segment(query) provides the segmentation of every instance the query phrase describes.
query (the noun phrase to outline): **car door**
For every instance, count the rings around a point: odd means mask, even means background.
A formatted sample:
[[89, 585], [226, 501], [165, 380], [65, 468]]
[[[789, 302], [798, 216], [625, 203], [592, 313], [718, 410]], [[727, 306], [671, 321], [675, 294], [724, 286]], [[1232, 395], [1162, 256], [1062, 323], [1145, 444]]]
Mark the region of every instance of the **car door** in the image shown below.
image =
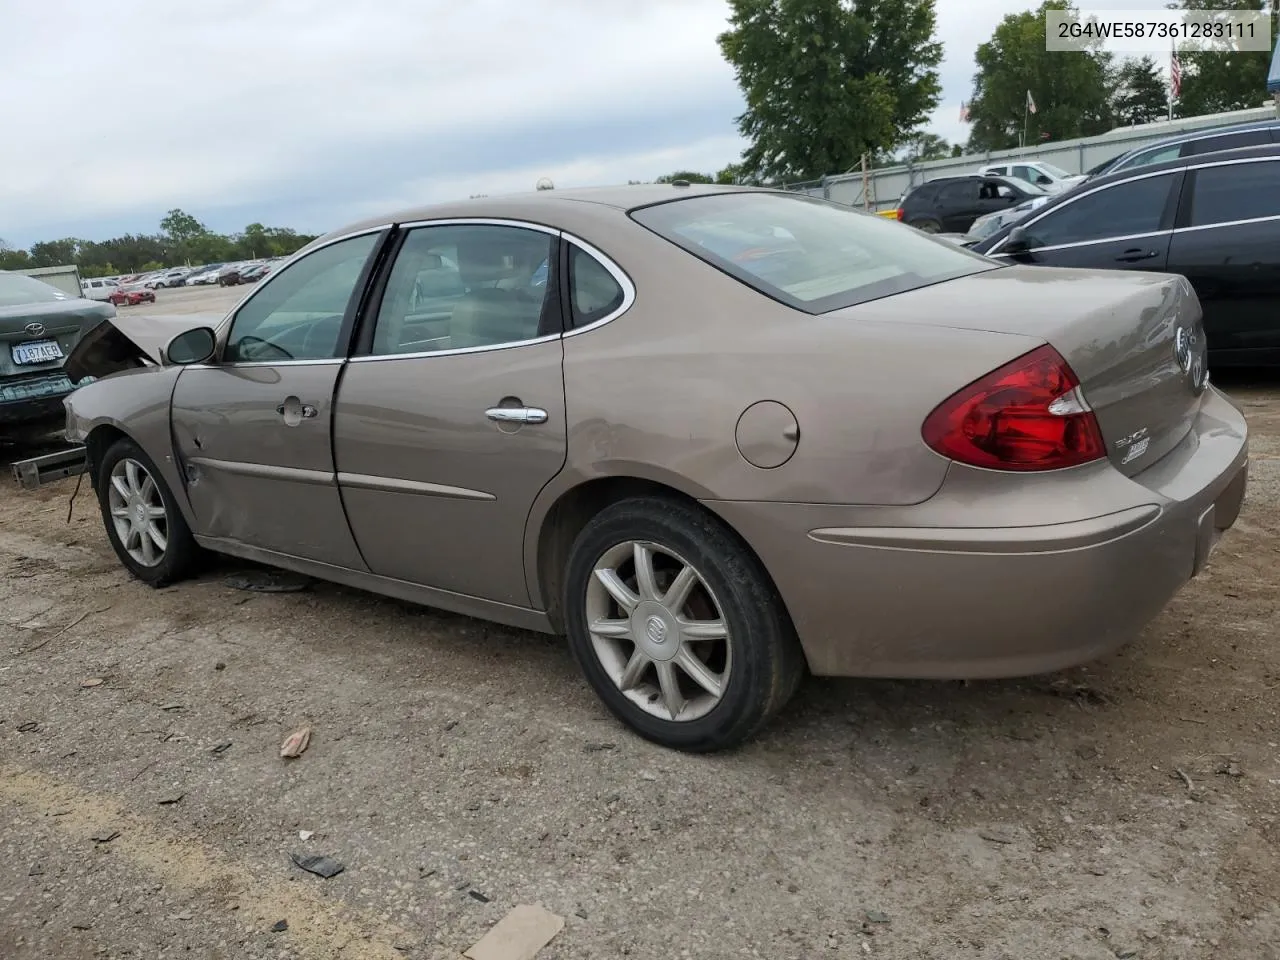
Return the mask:
[[942, 225], [943, 232], [952, 232], [963, 233], [982, 212], [979, 200], [979, 185], [982, 181], [975, 179], [966, 179], [944, 184], [937, 193], [936, 217]]
[[334, 420], [335, 459], [340, 487], [354, 537], [372, 573], [438, 589], [521, 607], [530, 605], [523, 558], [525, 527], [535, 497], [563, 467], [567, 451], [558, 232], [530, 224], [453, 221], [406, 227], [375, 311], [371, 309], [337, 393]]
[[1166, 264], [1182, 176], [1182, 171], [1172, 171], [1150, 176], [1140, 176], [1085, 193], [1028, 217], [1023, 225], [1029, 249], [1024, 253], [1012, 255], [1002, 252], [1008, 241], [1007, 236], [992, 249], [991, 255], [1030, 264], [1111, 269], [1163, 270]]
[[172, 424], [176, 449], [186, 471], [188, 496], [197, 521], [196, 534], [346, 568], [365, 569], [345, 518], [336, 479], [331, 440], [333, 396], [366, 277], [383, 233], [375, 230], [338, 240], [308, 253], [265, 281], [232, 315], [216, 361], [183, 369], [172, 397]]
[[[1273, 362], [1280, 357], [1280, 157], [1207, 166], [1188, 171], [1188, 185], [1170, 247], [1167, 270], [1185, 275], [1194, 286], [1202, 306], [1208, 346], [1217, 362]], [[1260, 352], [1272, 352], [1270, 359]]]

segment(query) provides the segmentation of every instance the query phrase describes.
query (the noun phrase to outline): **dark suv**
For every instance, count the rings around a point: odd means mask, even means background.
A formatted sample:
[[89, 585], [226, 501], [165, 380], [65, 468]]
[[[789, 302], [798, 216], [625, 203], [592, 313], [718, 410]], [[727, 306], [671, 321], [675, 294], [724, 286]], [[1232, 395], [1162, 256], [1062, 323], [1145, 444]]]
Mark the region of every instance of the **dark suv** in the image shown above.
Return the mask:
[[978, 217], [1014, 206], [1032, 198], [1046, 195], [1046, 191], [1028, 182], [1001, 176], [962, 176], [936, 179], [909, 189], [898, 206], [897, 219], [928, 233], [964, 233]]

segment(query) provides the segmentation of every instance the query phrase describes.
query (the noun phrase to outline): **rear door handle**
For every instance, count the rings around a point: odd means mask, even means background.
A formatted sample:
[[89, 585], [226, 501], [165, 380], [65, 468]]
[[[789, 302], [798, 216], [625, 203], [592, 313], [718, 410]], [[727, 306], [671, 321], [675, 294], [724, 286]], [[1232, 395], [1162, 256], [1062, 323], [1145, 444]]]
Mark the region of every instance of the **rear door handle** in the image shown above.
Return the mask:
[[547, 422], [549, 416], [546, 410], [534, 407], [494, 407], [486, 410], [485, 415], [491, 421], [503, 423], [538, 424]]
[[1135, 262], [1156, 257], [1158, 253], [1154, 250], [1142, 250], [1138, 248], [1134, 248], [1125, 251], [1119, 256], [1115, 258], [1117, 262]]

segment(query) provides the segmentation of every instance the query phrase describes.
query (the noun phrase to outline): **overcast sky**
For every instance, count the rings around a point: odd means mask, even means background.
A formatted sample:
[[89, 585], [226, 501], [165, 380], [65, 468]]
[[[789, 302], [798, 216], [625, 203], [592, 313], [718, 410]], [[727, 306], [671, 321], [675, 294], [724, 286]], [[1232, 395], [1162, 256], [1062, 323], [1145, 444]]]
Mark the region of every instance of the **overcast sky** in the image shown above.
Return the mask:
[[[87, 5], [84, 0], [0, 0], [5, 90], [0, 112], [0, 237], [16, 246], [67, 236], [101, 240], [126, 232], [154, 232], [167, 209], [179, 206], [218, 231], [235, 232], [251, 221], [319, 233], [367, 213], [438, 200], [531, 189], [543, 175], [564, 186], [625, 182], [683, 169], [713, 171], [737, 159], [743, 148], [733, 122], [743, 105], [732, 74], [715, 43], [729, 16], [727, 0], [449, 0], [289, 0], [218, 0], [214, 3], [126, 0]], [[951, 141], [968, 136], [957, 114], [972, 90], [973, 53], [1006, 14], [1034, 6], [1026, 0], [938, 0], [939, 37], [944, 41], [943, 96], [931, 128]], [[1161, 9], [1164, 0], [1093, 0], [1085, 8]]]

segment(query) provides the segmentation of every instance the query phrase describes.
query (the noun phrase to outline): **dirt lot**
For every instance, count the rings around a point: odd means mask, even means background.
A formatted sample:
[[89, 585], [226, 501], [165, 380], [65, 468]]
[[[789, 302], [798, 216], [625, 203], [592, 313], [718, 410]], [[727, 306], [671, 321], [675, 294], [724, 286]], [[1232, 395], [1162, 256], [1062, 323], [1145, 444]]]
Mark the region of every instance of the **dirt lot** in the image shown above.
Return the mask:
[[[1228, 382], [1253, 423], [1253, 479], [1246, 510], [1209, 565], [1135, 645], [1106, 661], [1054, 677], [974, 684], [814, 681], [761, 739], [732, 754], [690, 758], [643, 743], [613, 722], [582, 683], [562, 643], [326, 585], [284, 595], [244, 592], [225, 583], [241, 567], [228, 561], [192, 582], [157, 592], [128, 579], [109, 550], [93, 500], [83, 489], [67, 517], [73, 480], [33, 494], [0, 485], [0, 957], [455, 958], [515, 904], [539, 902], [566, 918], [566, 927], [539, 958], [1069, 958], [1280, 958], [1280, 647], [1276, 640], [1280, 599], [1280, 379]], [[300, 871], [289, 856], [320, 853], [340, 859], [346, 871], [327, 881]], [[310, 749], [296, 762], [278, 759], [280, 740], [304, 723], [315, 729]], [[170, 292], [153, 311], [240, 296]]]

